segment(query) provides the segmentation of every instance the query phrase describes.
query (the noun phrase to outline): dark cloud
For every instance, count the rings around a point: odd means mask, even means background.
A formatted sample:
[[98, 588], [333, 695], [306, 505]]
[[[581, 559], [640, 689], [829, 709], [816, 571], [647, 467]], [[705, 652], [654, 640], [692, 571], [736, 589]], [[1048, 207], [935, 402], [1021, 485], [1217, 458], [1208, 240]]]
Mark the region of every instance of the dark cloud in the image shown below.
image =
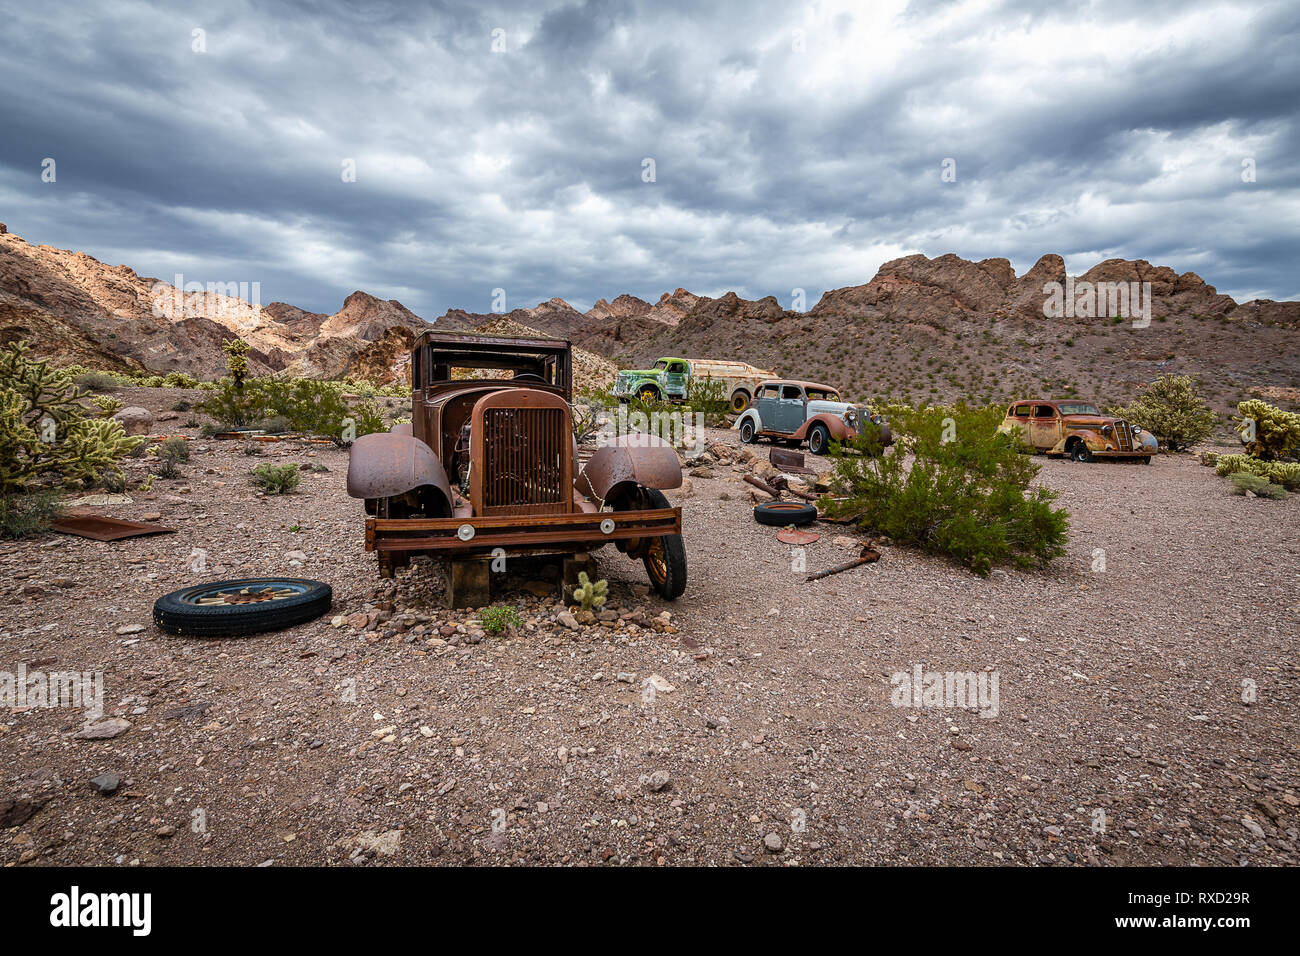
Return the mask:
[[[430, 318], [450, 307], [488, 310], [493, 288], [505, 288], [511, 308], [559, 295], [581, 305], [626, 291], [650, 299], [679, 285], [707, 294], [775, 295], [786, 304], [796, 286], [814, 303], [824, 289], [867, 281], [883, 260], [912, 252], [1007, 257], [1022, 271], [1045, 252], [1061, 252], [1073, 269], [1116, 254], [1193, 270], [1236, 297], [1300, 298], [1300, 173], [1292, 160], [1300, 146], [1300, 10], [1287, 3], [1032, 3], [724, 4], [611, 0], [548, 4], [294, 3], [117, 4], [103, 9], [0, 1], [0, 52], [11, 81], [0, 111], [0, 219], [30, 241], [70, 247], [159, 276], [262, 282], [263, 297], [332, 312], [355, 287], [398, 299]], [[57, 183], [40, 181], [43, 158], [57, 160]], [[944, 159], [956, 161], [956, 182], [940, 179]], [[1244, 159], [1255, 162], [1256, 182], [1241, 181]], [[643, 181], [644, 160], [654, 161], [654, 182]]]

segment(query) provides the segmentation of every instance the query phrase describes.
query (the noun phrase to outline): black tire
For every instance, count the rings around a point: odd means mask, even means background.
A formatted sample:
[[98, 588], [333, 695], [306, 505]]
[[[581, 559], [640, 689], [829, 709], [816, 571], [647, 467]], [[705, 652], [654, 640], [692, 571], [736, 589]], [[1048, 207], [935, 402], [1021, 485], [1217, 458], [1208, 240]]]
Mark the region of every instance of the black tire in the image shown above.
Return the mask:
[[[314, 619], [329, 610], [333, 598], [330, 584], [307, 579], [287, 578], [245, 578], [210, 582], [181, 589], [162, 596], [155, 602], [153, 615], [155, 624], [169, 633], [191, 636], [240, 636], [285, 628]], [[199, 604], [199, 600], [246, 590], [255, 593], [265, 588], [292, 592], [282, 597], [237, 604]]]
[[1076, 462], [1089, 463], [1094, 462], [1094, 457], [1091, 451], [1082, 439], [1076, 442], [1071, 451], [1071, 459]]
[[778, 501], [759, 503], [754, 508], [754, 518], [758, 523], [771, 526], [782, 527], [790, 525], [798, 526], [808, 524], [818, 517], [817, 507], [809, 503]]
[[[665, 600], [674, 600], [684, 592], [687, 580], [687, 563], [685, 547], [680, 534], [671, 534], [652, 539], [648, 544], [648, 551], [643, 557], [643, 562], [652, 587]], [[663, 493], [656, 489], [642, 488], [644, 507], [651, 509], [664, 509], [672, 507]]]
[[757, 434], [752, 417], [742, 422], [740, 428], [740, 439], [743, 444], [753, 444], [757, 439]]
[[817, 424], [808, 432], [808, 447], [810, 452], [815, 455], [822, 456], [828, 452], [831, 437], [828, 429], [822, 424]]

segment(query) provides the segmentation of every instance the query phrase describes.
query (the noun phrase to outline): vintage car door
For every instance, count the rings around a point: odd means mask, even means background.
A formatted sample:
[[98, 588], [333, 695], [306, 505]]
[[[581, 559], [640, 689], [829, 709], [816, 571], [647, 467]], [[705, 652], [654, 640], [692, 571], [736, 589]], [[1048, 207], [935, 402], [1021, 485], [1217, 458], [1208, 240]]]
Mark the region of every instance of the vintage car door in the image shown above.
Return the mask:
[[796, 385], [782, 385], [781, 389], [780, 398], [777, 404], [776, 415], [772, 429], [783, 434], [788, 434], [797, 430], [805, 422], [805, 405], [803, 389]]
[[664, 391], [668, 396], [685, 398], [687, 393], [688, 367], [686, 362], [681, 360], [674, 360], [669, 362], [663, 377]]
[[1033, 407], [1031, 403], [1018, 403], [1009, 409], [1006, 424], [1017, 426], [1020, 430], [1020, 440], [1026, 444], [1032, 445], [1032, 440], [1030, 436], [1030, 424]]
[[780, 401], [780, 387], [775, 385], [767, 385], [759, 388], [755, 404], [760, 420], [760, 431], [774, 431], [777, 418]]
[[1052, 405], [1039, 404], [1034, 406], [1033, 413], [1029, 426], [1029, 443], [1037, 450], [1046, 450], [1055, 446], [1060, 440], [1060, 420], [1056, 409]]

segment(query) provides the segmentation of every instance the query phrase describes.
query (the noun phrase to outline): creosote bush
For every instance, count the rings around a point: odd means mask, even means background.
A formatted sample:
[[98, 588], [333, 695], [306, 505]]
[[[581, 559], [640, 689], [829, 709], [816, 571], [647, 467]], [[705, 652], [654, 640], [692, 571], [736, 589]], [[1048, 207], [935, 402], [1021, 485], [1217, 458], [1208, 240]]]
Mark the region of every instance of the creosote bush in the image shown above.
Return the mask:
[[299, 469], [293, 464], [275, 465], [268, 462], [255, 467], [252, 472], [252, 481], [254, 485], [262, 490], [267, 494], [284, 494], [296, 490], [301, 480]]
[[1007, 436], [995, 432], [1006, 411], [1000, 406], [972, 408], [963, 404], [941, 407], [913, 407], [897, 402], [883, 402], [880, 409], [886, 412], [896, 442], [882, 450], [878, 428], [872, 427], [849, 443], [831, 445], [835, 463], [829, 514], [852, 519], [862, 530], [948, 557], [984, 576], [1000, 562], [1025, 567], [1044, 564], [1064, 554], [1068, 530], [1068, 512], [1051, 506], [1057, 494], [1049, 489], [1029, 487], [1040, 466], [1020, 453]]
[[1150, 383], [1139, 398], [1128, 405], [1109, 408], [1108, 412], [1139, 426], [1154, 434], [1162, 446], [1171, 451], [1183, 451], [1210, 436], [1217, 419], [1215, 414], [1199, 396], [1195, 380], [1189, 376], [1164, 375]]

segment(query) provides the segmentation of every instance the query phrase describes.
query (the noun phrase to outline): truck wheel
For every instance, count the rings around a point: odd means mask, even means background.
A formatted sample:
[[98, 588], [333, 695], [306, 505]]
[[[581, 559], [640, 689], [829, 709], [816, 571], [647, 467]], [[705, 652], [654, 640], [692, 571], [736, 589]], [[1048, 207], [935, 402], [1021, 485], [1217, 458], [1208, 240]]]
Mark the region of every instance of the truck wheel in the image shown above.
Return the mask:
[[[656, 593], [667, 600], [674, 600], [685, 591], [687, 576], [686, 552], [681, 535], [672, 534], [650, 539], [643, 556], [643, 561], [651, 584]], [[645, 506], [650, 509], [662, 509], [672, 507], [660, 490], [647, 488], [643, 490]]]
[[1074, 446], [1071, 452], [1071, 459], [1076, 462], [1090, 463], [1094, 461], [1094, 456], [1085, 441], [1079, 440]]
[[159, 597], [154, 605], [153, 620], [162, 629], [174, 634], [205, 637], [238, 636], [285, 628], [314, 619], [329, 610], [333, 591], [327, 583], [306, 579], [286, 578], [246, 578], [219, 581], [185, 588]]
[[641, 401], [648, 404], [655, 402], [659, 399], [659, 394], [656, 388], [646, 386], [639, 391], [638, 396]]
[[808, 436], [808, 448], [811, 453], [818, 456], [825, 455], [829, 447], [830, 439], [830, 434], [825, 425], [818, 424], [811, 429]]
[[756, 441], [756, 430], [754, 425], [753, 418], [743, 421], [740, 428], [740, 438], [742, 443], [751, 444]]
[[731, 408], [732, 412], [738, 414], [744, 411], [748, 405], [750, 400], [749, 395], [743, 390], [738, 390], [731, 395]]
[[798, 526], [810, 523], [818, 517], [817, 507], [809, 503], [780, 501], [758, 503], [753, 510], [754, 518], [758, 523], [770, 526], [783, 527], [791, 525]]

